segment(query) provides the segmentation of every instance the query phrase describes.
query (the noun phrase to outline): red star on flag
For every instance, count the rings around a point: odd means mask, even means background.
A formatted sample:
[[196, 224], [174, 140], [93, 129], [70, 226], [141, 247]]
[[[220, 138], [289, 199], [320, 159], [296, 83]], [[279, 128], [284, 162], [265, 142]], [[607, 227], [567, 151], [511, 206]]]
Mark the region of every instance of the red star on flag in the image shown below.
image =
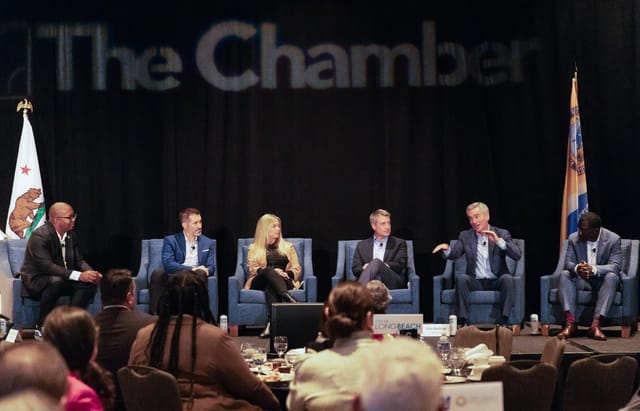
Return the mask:
[[26, 164], [22, 167], [20, 167], [22, 171], [22, 174], [24, 174], [28, 175], [31, 170]]

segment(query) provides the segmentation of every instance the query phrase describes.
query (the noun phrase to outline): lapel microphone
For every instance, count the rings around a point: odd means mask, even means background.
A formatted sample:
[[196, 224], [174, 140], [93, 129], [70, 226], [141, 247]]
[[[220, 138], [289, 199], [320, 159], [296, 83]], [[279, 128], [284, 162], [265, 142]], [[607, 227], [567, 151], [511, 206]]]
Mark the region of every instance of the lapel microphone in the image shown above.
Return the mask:
[[485, 246], [487, 245], [486, 239], [485, 241], [483, 241], [482, 245]]

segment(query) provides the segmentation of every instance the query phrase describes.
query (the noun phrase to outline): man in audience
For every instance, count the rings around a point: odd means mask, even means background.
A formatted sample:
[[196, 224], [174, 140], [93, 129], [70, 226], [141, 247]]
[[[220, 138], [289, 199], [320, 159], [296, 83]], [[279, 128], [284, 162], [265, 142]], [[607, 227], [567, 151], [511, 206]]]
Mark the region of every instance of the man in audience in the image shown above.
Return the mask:
[[352, 263], [352, 271], [362, 285], [374, 279], [382, 281], [390, 289], [405, 288], [407, 282], [405, 276], [407, 265], [407, 246], [405, 240], [391, 236], [391, 215], [387, 210], [379, 209], [370, 214], [370, 223], [374, 232], [373, 236], [358, 243], [355, 252]]
[[441, 385], [443, 378], [441, 372], [442, 366], [438, 357], [429, 346], [415, 340], [405, 337], [399, 337], [393, 340], [376, 345], [364, 355], [360, 376], [360, 388], [353, 401], [353, 411], [385, 411], [392, 410], [415, 411], [435, 411], [441, 409], [442, 402]]
[[95, 323], [99, 327], [98, 344], [98, 352], [96, 360], [101, 366], [112, 373], [117, 389], [117, 393], [115, 405], [117, 410], [123, 410], [124, 407], [117, 378], [118, 369], [127, 365], [130, 350], [139, 329], [156, 321], [156, 317], [136, 310], [136, 288], [130, 271], [126, 269], [112, 269], [107, 272], [101, 281], [100, 286], [103, 310], [95, 316]]
[[392, 298], [387, 287], [381, 281], [377, 280], [372, 280], [367, 283], [366, 287], [370, 292], [372, 296], [373, 302], [373, 314], [385, 314], [388, 308], [390, 302]]
[[44, 341], [27, 341], [11, 346], [0, 353], [0, 398], [25, 390], [38, 389], [54, 399], [62, 405], [66, 403], [66, 395], [68, 387], [67, 376], [69, 371], [64, 360], [58, 350], [49, 343]]
[[49, 209], [49, 221], [34, 231], [28, 240], [21, 272], [23, 288], [23, 295], [40, 301], [40, 307], [38, 325], [42, 325], [47, 314], [54, 308], [59, 297], [66, 295], [70, 296], [71, 306], [86, 308], [95, 293], [96, 285], [102, 276], [99, 272], [93, 270], [83, 258], [80, 250], [76, 234], [72, 231], [77, 217], [72, 207], [68, 203], [56, 202]]
[[621, 239], [619, 235], [602, 227], [600, 216], [592, 211], [581, 216], [578, 225], [578, 232], [570, 235], [565, 260], [565, 268], [560, 274], [558, 293], [560, 303], [565, 313], [566, 325], [559, 335], [568, 338], [576, 336], [577, 330], [575, 315], [576, 295], [579, 290], [591, 290], [596, 300], [593, 320], [588, 331], [588, 336], [593, 339], [600, 340], [608, 339], [600, 327], [600, 322], [611, 306], [616, 292], [620, 285], [620, 272], [622, 261]]
[[150, 313], [156, 313], [159, 299], [168, 282], [169, 275], [182, 270], [189, 270], [195, 272], [206, 280], [209, 275], [213, 275], [215, 271], [214, 250], [213, 240], [202, 234], [202, 218], [199, 210], [192, 208], [186, 208], [179, 213], [179, 218], [183, 231], [165, 237], [163, 242], [162, 255], [162, 267], [154, 270], [151, 276], [149, 285], [150, 301]]
[[507, 325], [509, 315], [514, 304], [515, 292], [514, 280], [507, 267], [506, 256], [518, 261], [521, 257], [521, 252], [513, 241], [508, 230], [489, 225], [490, 214], [488, 206], [481, 202], [474, 202], [467, 206], [466, 213], [471, 228], [460, 232], [457, 242], [451, 249], [447, 243], [438, 244], [433, 250], [433, 254], [442, 251], [445, 259], [454, 260], [465, 254], [467, 264], [465, 273], [455, 274], [455, 284], [457, 304], [458, 324], [462, 326], [466, 325], [469, 318], [470, 292], [480, 290], [499, 290], [502, 304], [502, 317], [500, 321], [501, 325]]

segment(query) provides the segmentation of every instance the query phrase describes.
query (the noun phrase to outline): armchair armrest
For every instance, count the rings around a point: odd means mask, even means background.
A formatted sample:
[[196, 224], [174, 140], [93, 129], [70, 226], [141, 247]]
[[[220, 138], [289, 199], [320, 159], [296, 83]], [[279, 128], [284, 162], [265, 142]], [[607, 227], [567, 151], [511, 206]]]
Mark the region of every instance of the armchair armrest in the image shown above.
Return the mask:
[[339, 241], [339, 250], [337, 259], [336, 270], [335, 275], [331, 278], [332, 288], [335, 288], [340, 282], [344, 281], [345, 277], [345, 261], [346, 257], [345, 246]]

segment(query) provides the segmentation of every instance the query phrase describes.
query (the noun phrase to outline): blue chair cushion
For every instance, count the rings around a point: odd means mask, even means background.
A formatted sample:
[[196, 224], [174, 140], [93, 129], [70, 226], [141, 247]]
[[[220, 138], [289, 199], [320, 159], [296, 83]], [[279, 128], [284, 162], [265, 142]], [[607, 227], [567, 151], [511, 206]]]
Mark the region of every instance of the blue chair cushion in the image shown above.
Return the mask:
[[395, 303], [412, 303], [411, 292], [411, 290], [407, 289], [393, 289], [395, 290], [390, 290], [390, 293], [392, 297], [392, 301]]
[[8, 244], [8, 255], [9, 263], [11, 270], [13, 276], [20, 272], [23, 263], [26, 246], [26, 241], [9, 241]]

